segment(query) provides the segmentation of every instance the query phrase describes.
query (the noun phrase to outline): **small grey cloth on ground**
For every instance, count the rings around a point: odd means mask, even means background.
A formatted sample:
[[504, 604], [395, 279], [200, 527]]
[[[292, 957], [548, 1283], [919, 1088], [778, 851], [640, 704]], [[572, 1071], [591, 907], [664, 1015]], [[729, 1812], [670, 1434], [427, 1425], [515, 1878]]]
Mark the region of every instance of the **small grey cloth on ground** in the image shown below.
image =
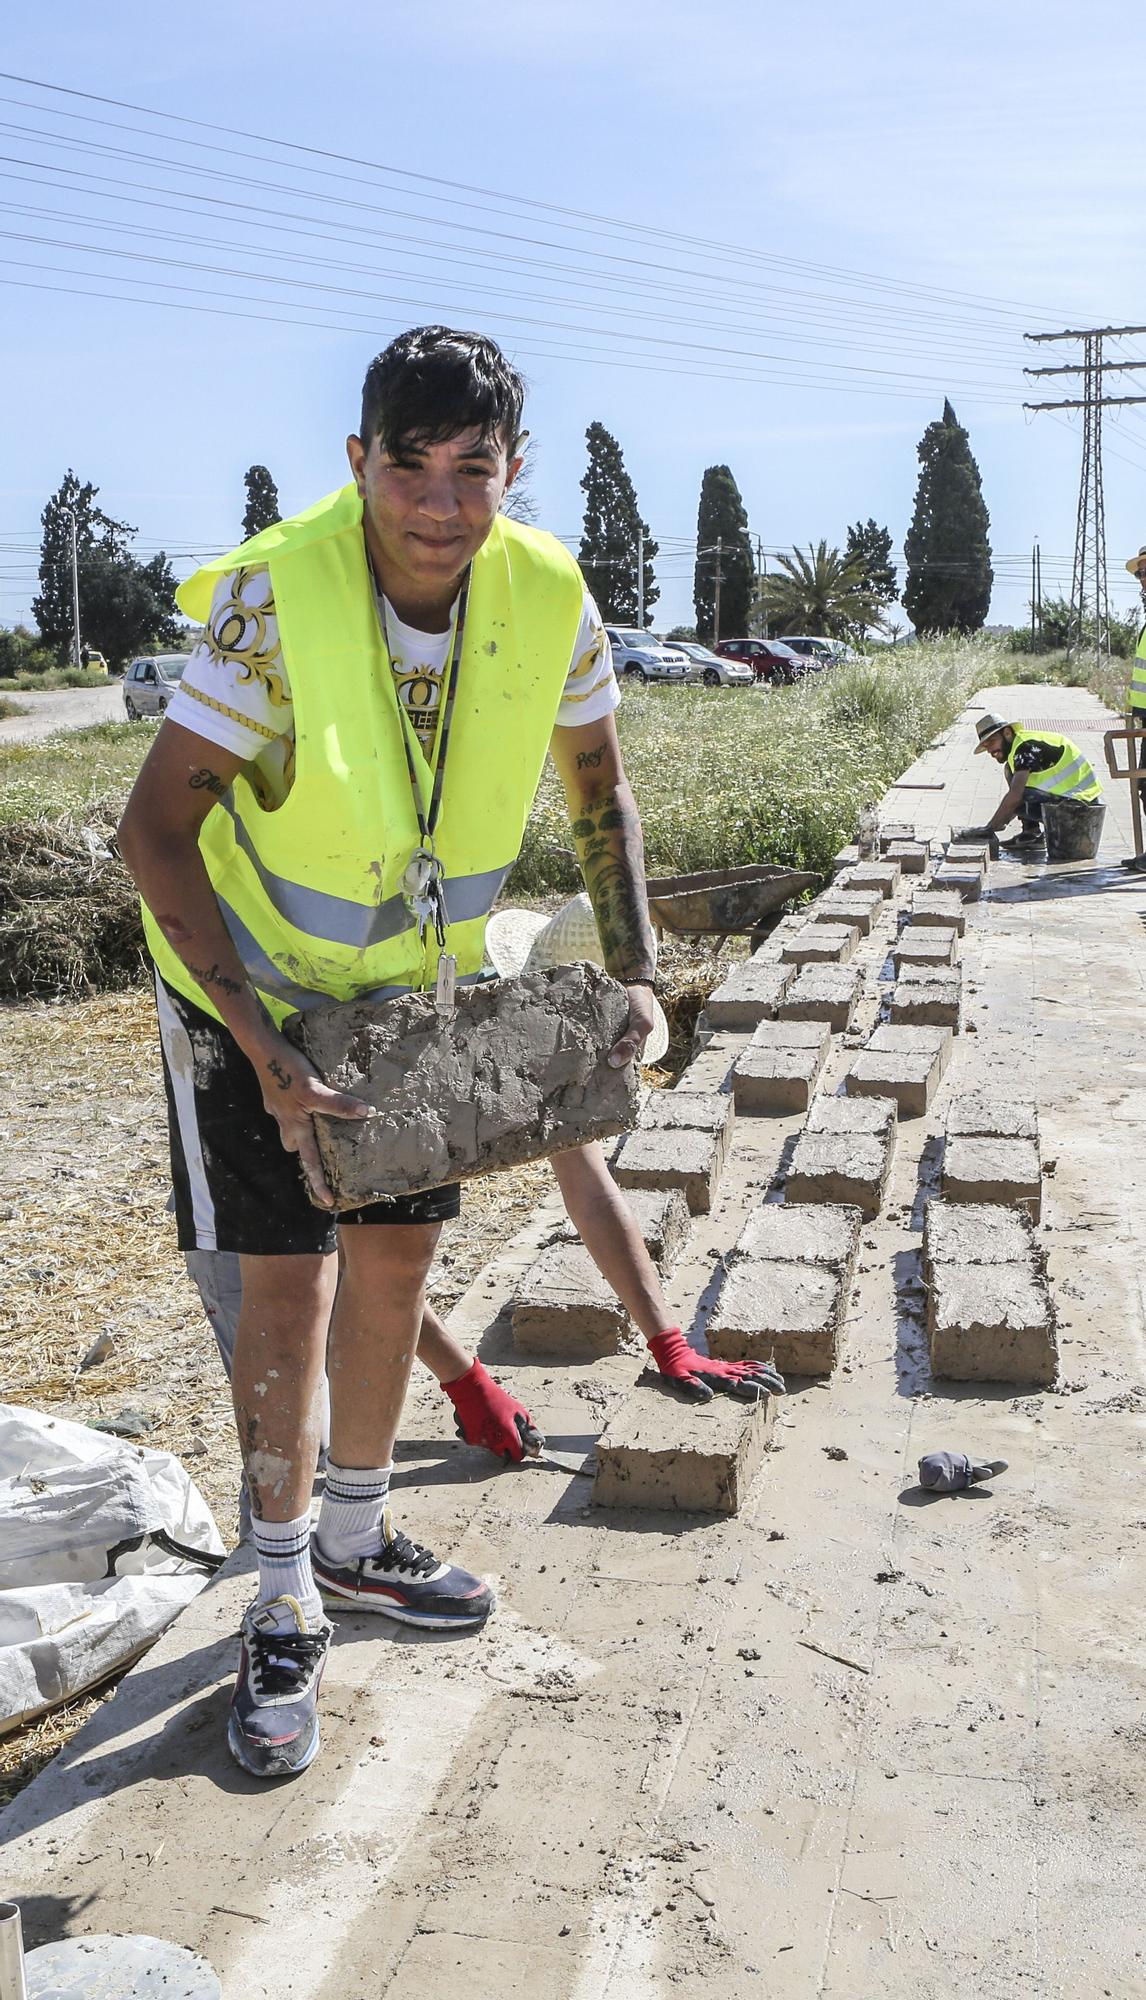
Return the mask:
[[940, 1451], [927, 1454], [919, 1460], [919, 1484], [925, 1488], [939, 1492], [953, 1492], [990, 1478], [1007, 1469], [1006, 1461], [985, 1462], [972, 1460], [967, 1454]]

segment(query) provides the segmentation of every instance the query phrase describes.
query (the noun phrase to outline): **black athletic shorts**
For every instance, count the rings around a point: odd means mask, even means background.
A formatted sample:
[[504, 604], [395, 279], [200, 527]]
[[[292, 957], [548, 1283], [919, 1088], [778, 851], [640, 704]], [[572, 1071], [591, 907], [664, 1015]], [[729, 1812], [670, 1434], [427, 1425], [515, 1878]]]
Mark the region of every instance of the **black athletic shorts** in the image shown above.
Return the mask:
[[386, 1199], [334, 1216], [315, 1207], [309, 1199], [297, 1156], [283, 1149], [276, 1120], [266, 1111], [254, 1069], [223, 1024], [171, 988], [157, 974], [155, 984], [168, 1111], [172, 1174], [180, 1250], [212, 1250], [252, 1255], [326, 1254], [336, 1247], [338, 1225], [436, 1223], [458, 1216], [461, 1191], [457, 1183], [407, 1196]]

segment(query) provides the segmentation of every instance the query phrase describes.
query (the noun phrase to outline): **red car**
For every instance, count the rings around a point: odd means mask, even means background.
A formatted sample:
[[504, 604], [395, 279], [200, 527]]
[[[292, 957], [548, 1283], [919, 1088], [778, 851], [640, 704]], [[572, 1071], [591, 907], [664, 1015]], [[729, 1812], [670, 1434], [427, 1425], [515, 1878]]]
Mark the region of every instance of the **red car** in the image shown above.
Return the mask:
[[809, 668], [809, 662], [791, 648], [779, 641], [748, 638], [721, 639], [712, 649], [719, 655], [739, 660], [751, 665], [757, 680], [780, 685], [790, 684], [804, 677]]

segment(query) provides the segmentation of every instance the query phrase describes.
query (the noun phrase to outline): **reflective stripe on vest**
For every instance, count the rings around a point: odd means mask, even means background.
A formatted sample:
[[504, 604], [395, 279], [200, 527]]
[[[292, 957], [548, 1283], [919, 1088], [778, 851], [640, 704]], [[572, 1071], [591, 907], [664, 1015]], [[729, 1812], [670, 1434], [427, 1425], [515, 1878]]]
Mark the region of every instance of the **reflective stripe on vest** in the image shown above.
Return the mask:
[[1055, 764], [1041, 771], [1027, 772], [1027, 786], [1055, 798], [1076, 798], [1085, 801], [1097, 800], [1102, 793], [1092, 766], [1077, 746], [1066, 737], [1053, 731], [1026, 730], [1016, 727], [1006, 762], [1006, 769], [1014, 776], [1016, 753], [1024, 741], [1036, 741], [1058, 749], [1060, 754]]
[[[183, 610], [203, 623], [219, 577], [244, 564], [267, 564], [291, 689], [295, 730], [295, 783], [277, 811], [263, 811], [244, 773], [205, 820], [198, 843], [221, 910], [248, 975], [275, 1020], [320, 1001], [421, 990], [433, 982], [439, 949], [431, 931], [421, 939], [399, 886], [418, 837], [396, 687], [377, 613], [364, 546], [361, 498], [351, 486], [202, 569], [178, 593]], [[436, 849], [444, 870], [448, 950], [455, 954], [463, 983], [481, 974], [486, 918], [517, 856], [567, 676], [583, 604], [583, 581], [573, 558], [552, 538], [499, 517], [473, 563], [466, 630]], [[218, 1012], [190, 976], [145, 908], [147, 940], [162, 976], [201, 1008]], [[433, 768], [417, 750], [418, 779], [428, 797]]]
[[1129, 692], [1129, 704], [1132, 709], [1146, 709], [1146, 626], [1139, 638], [1132, 669]]

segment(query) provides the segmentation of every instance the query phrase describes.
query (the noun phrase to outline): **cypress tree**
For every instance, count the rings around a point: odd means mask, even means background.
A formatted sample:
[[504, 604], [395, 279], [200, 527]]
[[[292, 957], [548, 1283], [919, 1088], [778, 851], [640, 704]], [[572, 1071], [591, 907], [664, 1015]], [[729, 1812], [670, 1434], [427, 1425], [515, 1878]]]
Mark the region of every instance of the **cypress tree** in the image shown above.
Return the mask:
[[587, 585], [606, 621], [633, 624], [639, 618], [637, 577], [639, 534], [644, 533], [644, 610], [646, 621], [660, 595], [651, 564], [659, 551], [640, 515], [633, 483], [625, 468], [619, 443], [598, 421], [587, 427], [588, 467], [580, 483], [586, 499], [579, 560]]
[[697, 520], [697, 553], [694, 577], [694, 600], [697, 632], [702, 643], [711, 643], [714, 636], [717, 562], [721, 570], [720, 631], [726, 637], [746, 634], [756, 587], [756, 575], [746, 513], [737, 485], [728, 465], [707, 467], [702, 479]]
[[897, 596], [897, 573], [891, 558], [892, 545], [890, 532], [870, 517], [866, 523], [858, 522], [848, 528], [845, 561], [858, 574], [867, 593], [881, 606], [891, 604]]
[[967, 431], [959, 424], [949, 400], [945, 400], [942, 419], [928, 426], [917, 448], [921, 465], [912, 524], [904, 543], [908, 572], [902, 600], [918, 632], [972, 632], [981, 629], [987, 617], [993, 583], [988, 512], [982, 496], [980, 474], [969, 445]]
[[274, 480], [265, 466], [256, 464], [251, 466], [243, 477], [248, 499], [242, 525], [243, 538], [248, 539], [281, 519], [279, 498]]

